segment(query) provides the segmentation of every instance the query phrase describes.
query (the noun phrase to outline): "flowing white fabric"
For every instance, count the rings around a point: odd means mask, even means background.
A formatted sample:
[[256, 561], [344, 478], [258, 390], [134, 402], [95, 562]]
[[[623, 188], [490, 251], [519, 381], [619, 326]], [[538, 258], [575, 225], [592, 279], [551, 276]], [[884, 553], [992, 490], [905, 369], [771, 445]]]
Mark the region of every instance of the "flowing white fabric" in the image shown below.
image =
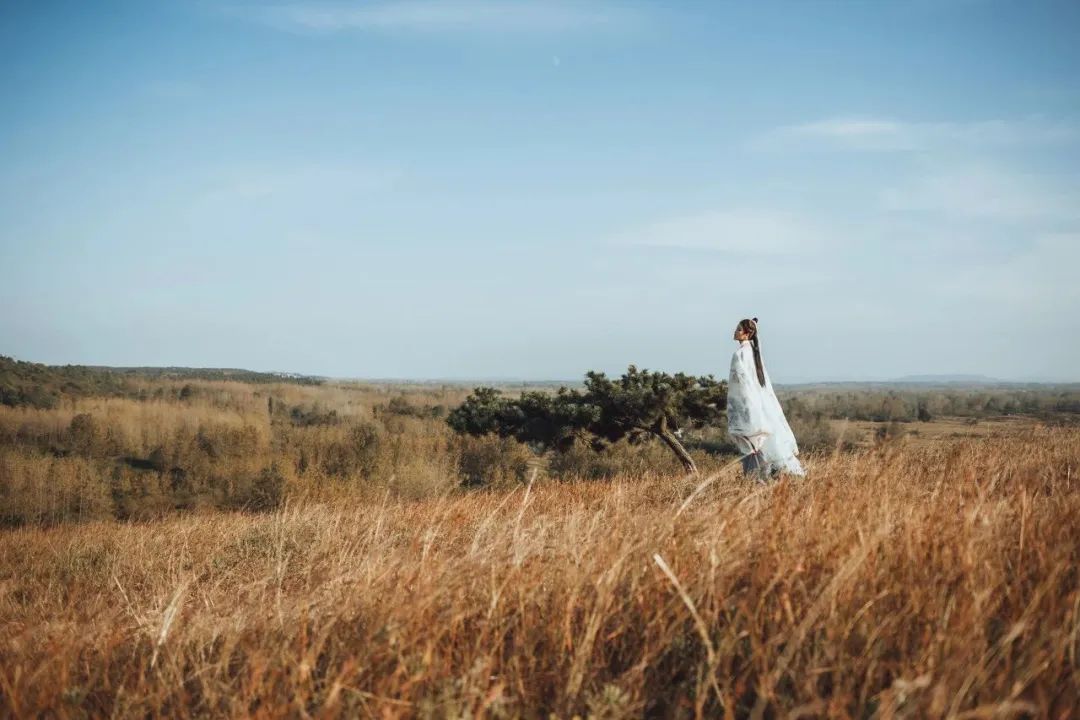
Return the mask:
[[774, 391], [767, 371], [765, 371], [765, 386], [760, 385], [757, 377], [751, 343], [743, 340], [733, 355], [729, 377], [727, 403], [728, 431], [744, 455], [757, 450], [766, 464], [769, 474], [782, 471], [801, 476], [806, 473], [798, 459], [798, 446]]

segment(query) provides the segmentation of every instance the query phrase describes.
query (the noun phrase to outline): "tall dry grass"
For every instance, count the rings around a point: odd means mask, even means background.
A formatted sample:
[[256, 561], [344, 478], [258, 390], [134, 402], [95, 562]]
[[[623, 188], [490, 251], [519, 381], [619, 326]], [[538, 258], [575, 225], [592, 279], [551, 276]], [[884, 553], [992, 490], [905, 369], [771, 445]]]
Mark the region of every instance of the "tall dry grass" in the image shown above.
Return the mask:
[[[117, 519], [151, 519], [175, 512], [205, 509], [273, 509], [289, 498], [378, 496], [388, 489], [395, 498], [435, 497], [463, 486], [512, 486], [522, 484], [534, 468], [557, 477], [607, 477], [675, 469], [677, 462], [659, 443], [634, 447], [622, 442], [601, 455], [587, 450], [539, 459], [528, 448], [507, 439], [456, 437], [445, 424], [445, 413], [468, 394], [464, 387], [397, 386], [351, 383], [324, 386], [256, 385], [232, 382], [135, 381], [133, 398], [66, 397], [51, 409], [0, 406], [0, 526]], [[701, 458], [704, 467], [719, 461]]]
[[537, 483], [530, 488], [438, 495], [417, 502], [386, 491], [374, 499], [294, 502], [271, 514], [208, 513], [145, 523], [106, 522], [7, 530], [0, 538], [0, 712], [19, 717], [596, 717], [1071, 717], [1080, 698], [1080, 431], [1043, 428], [1018, 437], [923, 446], [896, 444], [865, 452], [811, 457], [809, 479], [760, 487], [724, 474], [679, 511], [696, 483], [673, 475], [599, 483]]

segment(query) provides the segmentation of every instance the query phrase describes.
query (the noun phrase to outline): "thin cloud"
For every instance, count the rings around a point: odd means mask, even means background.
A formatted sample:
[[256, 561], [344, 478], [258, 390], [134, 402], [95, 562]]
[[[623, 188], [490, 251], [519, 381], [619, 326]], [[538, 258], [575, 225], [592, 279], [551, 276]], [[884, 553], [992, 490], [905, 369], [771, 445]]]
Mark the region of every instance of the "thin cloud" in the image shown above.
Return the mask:
[[837, 117], [776, 128], [755, 139], [753, 145], [760, 149], [816, 148], [884, 152], [920, 151], [956, 147], [979, 148], [1061, 144], [1080, 140], [1080, 130], [1073, 124], [1049, 121], [1038, 117], [1010, 120], [997, 119], [969, 122], [907, 122], [889, 118], [856, 117]]
[[554, 0], [523, 0], [514, 2], [495, 0], [395, 0], [361, 4], [295, 2], [266, 6], [238, 6], [227, 9], [230, 14], [286, 31], [308, 33], [371, 32], [447, 33], [452, 32], [560, 34], [577, 31], [626, 28], [636, 21], [635, 13], [625, 6]]
[[1010, 310], [1030, 313], [1030, 321], [1045, 322], [1052, 327], [1060, 321], [1052, 320], [1061, 310], [1072, 308], [1072, 318], [1080, 308], [1080, 285], [1077, 281], [1076, 269], [1080, 263], [1080, 231], [1037, 235], [1030, 238], [1021, 252], [1003, 262], [971, 262], [954, 267], [948, 275], [942, 278], [940, 289], [943, 295], [968, 302], [1009, 302]]
[[645, 247], [728, 252], [743, 255], [800, 255], [815, 251], [824, 246], [826, 235], [805, 220], [786, 213], [739, 209], [735, 210], [711, 211], [665, 219], [613, 237], [614, 244]]
[[882, 190], [880, 199], [883, 209], [894, 212], [925, 212], [973, 220], [1074, 225], [1080, 222], [1080, 189], [1075, 181], [1065, 182], [1042, 176], [1013, 172], [993, 167], [972, 167], [947, 170], [926, 175], [910, 182]]

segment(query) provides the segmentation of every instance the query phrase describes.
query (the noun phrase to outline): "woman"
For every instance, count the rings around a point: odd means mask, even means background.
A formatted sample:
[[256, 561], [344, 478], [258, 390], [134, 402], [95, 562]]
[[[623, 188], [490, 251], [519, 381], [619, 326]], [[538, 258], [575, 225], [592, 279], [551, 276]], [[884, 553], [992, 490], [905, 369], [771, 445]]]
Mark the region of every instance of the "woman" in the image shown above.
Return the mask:
[[797, 457], [798, 447], [762, 362], [758, 337], [757, 318], [740, 320], [733, 337], [740, 344], [732, 357], [727, 400], [728, 431], [744, 456], [742, 461], [744, 472], [762, 481], [783, 472], [803, 476], [805, 472]]

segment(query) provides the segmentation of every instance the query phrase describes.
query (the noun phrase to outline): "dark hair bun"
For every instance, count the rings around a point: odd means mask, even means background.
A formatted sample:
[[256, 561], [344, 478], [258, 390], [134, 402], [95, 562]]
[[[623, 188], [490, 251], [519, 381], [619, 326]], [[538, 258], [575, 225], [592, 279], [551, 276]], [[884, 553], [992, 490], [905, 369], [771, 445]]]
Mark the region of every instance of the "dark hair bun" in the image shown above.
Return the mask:
[[758, 318], [755, 317], [751, 320], [755, 323], [759, 322], [758, 321]]

